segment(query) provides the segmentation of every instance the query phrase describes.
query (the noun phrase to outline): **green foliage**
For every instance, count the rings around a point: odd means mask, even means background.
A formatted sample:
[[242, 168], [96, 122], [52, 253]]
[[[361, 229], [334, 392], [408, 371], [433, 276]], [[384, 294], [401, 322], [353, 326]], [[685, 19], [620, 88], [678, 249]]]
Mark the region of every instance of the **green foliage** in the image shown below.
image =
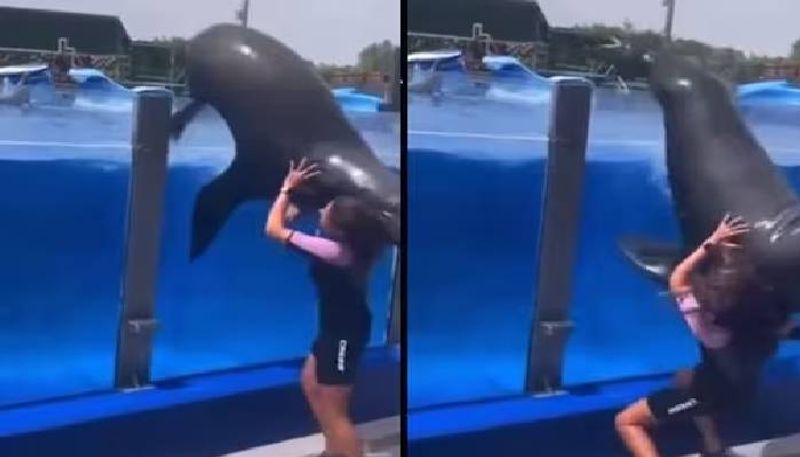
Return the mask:
[[800, 39], [797, 39], [792, 45], [790, 53], [790, 57], [791, 59], [800, 61]]
[[372, 43], [359, 52], [358, 59], [358, 66], [360, 70], [368, 72], [376, 71], [386, 74], [390, 74], [394, 73], [396, 62], [396, 53], [399, 52], [399, 48], [395, 46], [387, 39], [379, 43]]
[[[576, 26], [572, 30], [575, 36], [583, 37], [583, 39], [568, 38], [554, 39], [550, 47], [550, 66], [557, 68], [568, 66], [579, 66], [601, 69], [613, 65], [617, 74], [628, 80], [645, 78], [647, 74], [647, 67], [643, 58], [646, 53], [657, 50], [664, 45], [663, 35], [657, 31], [636, 29], [630, 21], [626, 20], [621, 27], [598, 24]], [[721, 76], [733, 82], [743, 82], [758, 79], [767, 64], [781, 59], [747, 55], [741, 51], [729, 48], [717, 48], [696, 40], [676, 39], [671, 44], [680, 54], [690, 57]], [[793, 45], [792, 53], [800, 60], [800, 40]], [[612, 46], [616, 42], [622, 46]]]
[[[164, 81], [171, 79], [175, 82], [181, 82], [185, 66], [185, 51], [187, 39], [180, 37], [158, 37], [151, 41], [134, 43], [131, 50], [131, 78], [139, 80]], [[319, 71], [323, 78], [327, 80], [340, 71], [351, 73], [377, 71], [387, 74], [393, 74], [396, 63], [396, 54], [400, 49], [387, 40], [379, 43], [373, 43], [363, 49], [358, 56], [358, 65], [336, 65], [308, 62]]]

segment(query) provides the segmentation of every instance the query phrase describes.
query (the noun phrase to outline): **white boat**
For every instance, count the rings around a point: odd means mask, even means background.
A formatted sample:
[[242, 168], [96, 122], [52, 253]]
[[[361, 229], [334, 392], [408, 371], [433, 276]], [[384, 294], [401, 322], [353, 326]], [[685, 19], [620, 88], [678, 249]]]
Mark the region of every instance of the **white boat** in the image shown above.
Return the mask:
[[429, 51], [410, 54], [407, 58], [408, 72], [408, 90], [413, 93], [425, 93], [437, 97], [442, 95], [443, 91], [442, 72], [457, 72], [466, 73], [461, 51], [457, 50], [439, 50], [437, 51]]
[[440, 63], [451, 63], [456, 64], [458, 61], [459, 68], [463, 68], [463, 63], [461, 61], [462, 52], [458, 50], [436, 50], [414, 53], [410, 54], [407, 58], [408, 65], [417, 68], [424, 70], [429, 70], [433, 68], [438, 68]]
[[[408, 56], [408, 64], [412, 70], [423, 71], [460, 71], [467, 72], [462, 56], [462, 52], [458, 50], [439, 50], [414, 53]], [[484, 72], [490, 73], [492, 76], [501, 77], [515, 75], [521, 75], [532, 76], [543, 80], [547, 79], [526, 66], [516, 57], [505, 55], [487, 55], [482, 58]]]
[[45, 64], [34, 63], [30, 64], [14, 65], [10, 66], [0, 67], [0, 77], [19, 76], [23, 74], [30, 74], [43, 71], [48, 69], [48, 66]]
[[66, 83], [57, 83], [52, 72], [47, 64], [37, 63], [0, 67], [0, 104], [25, 105], [24, 104], [70, 106], [75, 103], [76, 93], [80, 91], [87, 96], [96, 95], [100, 96], [117, 95], [130, 96], [131, 92], [126, 88], [109, 77], [99, 70], [92, 68], [71, 68], [68, 73], [70, 82]]
[[76, 82], [81, 90], [97, 90], [109, 92], [121, 92], [130, 93], [130, 90], [107, 76], [100, 70], [92, 68], [74, 68], [69, 71], [70, 78]]
[[532, 70], [515, 57], [504, 55], [487, 55], [482, 58], [483, 70], [475, 72], [467, 70], [460, 50], [439, 50], [414, 53], [408, 56], [409, 91], [437, 95], [441, 95], [445, 92], [474, 95], [482, 95], [491, 90], [500, 93], [516, 93], [530, 91], [540, 92], [550, 88], [552, 81]]
[[47, 65], [39, 64], [25, 64], [19, 65], [0, 67], [0, 105], [11, 105], [25, 107], [30, 105], [31, 98], [29, 82], [43, 77], [47, 69]]

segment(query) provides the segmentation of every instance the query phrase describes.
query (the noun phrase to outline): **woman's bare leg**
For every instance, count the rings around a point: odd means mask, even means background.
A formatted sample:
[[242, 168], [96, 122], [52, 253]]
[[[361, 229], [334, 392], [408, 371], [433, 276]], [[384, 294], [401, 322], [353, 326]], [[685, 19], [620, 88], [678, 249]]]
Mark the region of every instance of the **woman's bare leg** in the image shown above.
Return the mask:
[[325, 439], [325, 452], [331, 452], [331, 445], [329, 436], [326, 425], [324, 421], [325, 417], [324, 413], [321, 409], [325, 406], [321, 404], [320, 395], [321, 386], [317, 383], [316, 366], [316, 360], [314, 355], [308, 355], [301, 374], [301, 384], [306, 398]]
[[356, 429], [349, 416], [349, 407], [352, 390], [352, 386], [336, 386], [320, 385], [320, 402], [330, 440], [330, 452], [338, 456], [347, 457], [364, 457], [362, 444]]
[[616, 416], [615, 424], [617, 431], [626, 447], [634, 457], [659, 457], [656, 447], [649, 435], [647, 429], [655, 425], [655, 419], [646, 401], [641, 399], [627, 407]]

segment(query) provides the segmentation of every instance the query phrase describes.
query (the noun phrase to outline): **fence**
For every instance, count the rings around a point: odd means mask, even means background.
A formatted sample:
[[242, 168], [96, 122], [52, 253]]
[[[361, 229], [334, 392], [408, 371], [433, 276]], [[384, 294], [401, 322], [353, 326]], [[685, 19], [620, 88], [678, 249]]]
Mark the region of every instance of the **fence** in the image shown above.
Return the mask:
[[479, 32], [477, 28], [474, 35], [470, 37], [466, 36], [447, 35], [412, 32], [408, 33], [408, 53], [437, 49], [454, 49], [465, 50], [476, 43], [480, 43], [484, 53], [489, 54], [512, 55], [533, 69], [546, 64], [548, 55], [548, 44], [541, 42], [521, 42], [493, 39], [490, 34]]

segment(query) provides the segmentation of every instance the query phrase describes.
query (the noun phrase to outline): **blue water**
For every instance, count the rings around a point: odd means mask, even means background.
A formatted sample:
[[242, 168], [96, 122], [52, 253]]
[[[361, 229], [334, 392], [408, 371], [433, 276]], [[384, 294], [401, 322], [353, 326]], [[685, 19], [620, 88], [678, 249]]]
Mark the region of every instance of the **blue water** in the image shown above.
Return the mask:
[[342, 87], [344, 88], [334, 89], [333, 92], [336, 101], [348, 111], [371, 112], [375, 112], [379, 110], [379, 106], [383, 103], [383, 99], [375, 96], [360, 92], [354, 87]]
[[737, 89], [737, 95], [739, 102], [748, 105], [759, 104], [763, 104], [771, 106], [797, 106], [800, 102], [800, 88], [796, 85], [787, 80], [770, 80], [740, 85]]
[[[131, 104], [95, 96], [79, 98], [74, 107], [36, 107], [24, 112], [12, 107], [0, 107], [0, 253], [0, 276], [4, 281], [0, 292], [0, 406], [110, 388], [112, 383], [120, 301], [124, 233], [130, 163]], [[235, 213], [207, 254], [192, 264], [188, 262], [189, 225], [191, 210], [197, 190], [227, 166], [233, 155], [233, 143], [224, 123], [213, 113], [204, 113], [189, 127], [183, 139], [171, 146], [156, 300], [159, 325], [154, 347], [153, 378], [158, 379], [299, 357], [307, 353], [316, 329], [315, 300], [303, 260], [263, 238], [261, 232], [268, 208], [267, 202], [244, 204]], [[396, 169], [399, 165], [399, 117], [386, 113], [350, 113], [352, 121], [386, 164]], [[390, 291], [391, 252], [387, 252], [374, 274], [370, 289], [373, 318], [372, 345], [383, 343]]]
[[[548, 95], [497, 98], [490, 93], [484, 98], [452, 96], [435, 105], [425, 97], [409, 97], [409, 255], [408, 278], [409, 403], [412, 407], [522, 394], [535, 293], [536, 259], [549, 112]], [[669, 300], [624, 260], [617, 247], [617, 240], [624, 235], [643, 235], [662, 240], [677, 240], [678, 234], [670, 203], [663, 158], [663, 128], [660, 110], [646, 93], [618, 94], [598, 91], [594, 100], [581, 211], [577, 259], [573, 275], [571, 311], [576, 327], [568, 342], [563, 379], [569, 385], [669, 372], [696, 361], [696, 347]], [[755, 115], [747, 121], [794, 184], [800, 189], [800, 127]], [[798, 344], [787, 344], [780, 355], [800, 354]]]

